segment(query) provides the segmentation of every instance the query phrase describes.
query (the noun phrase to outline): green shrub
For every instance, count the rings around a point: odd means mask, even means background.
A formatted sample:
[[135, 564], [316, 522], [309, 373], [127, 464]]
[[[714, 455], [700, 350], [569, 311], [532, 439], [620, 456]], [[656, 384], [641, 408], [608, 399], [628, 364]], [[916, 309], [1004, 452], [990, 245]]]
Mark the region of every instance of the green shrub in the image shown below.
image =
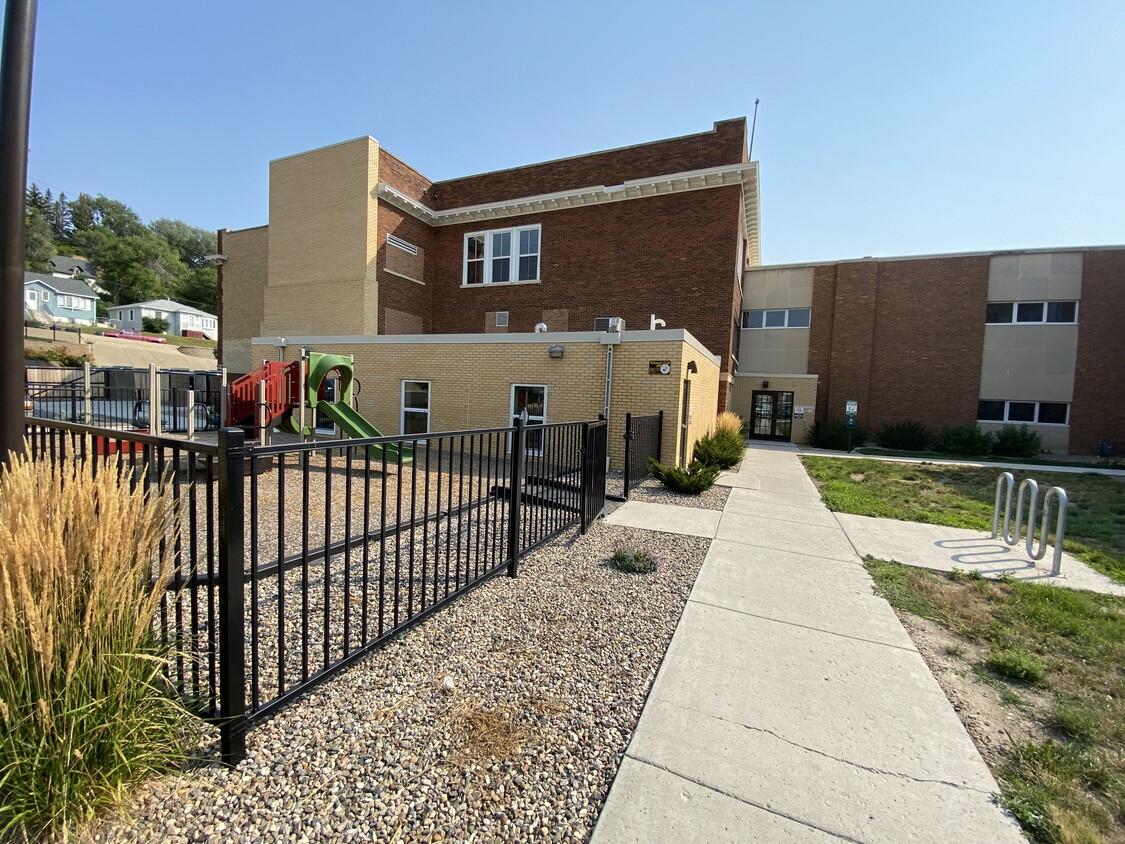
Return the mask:
[[993, 444], [993, 438], [991, 433], [983, 432], [975, 425], [958, 425], [944, 428], [938, 438], [936, 445], [936, 450], [944, 453], [967, 456], [978, 456], [987, 455], [991, 452]]
[[644, 549], [634, 549], [626, 547], [617, 547], [610, 559], [611, 564], [619, 570], [630, 573], [649, 573], [655, 569], [659, 561], [657, 557]]
[[142, 326], [144, 331], [157, 334], [164, 334], [169, 330], [170, 324], [167, 319], [156, 317], [142, 317]]
[[986, 667], [1002, 677], [1024, 683], [1035, 683], [1041, 680], [1045, 674], [1045, 668], [1043, 663], [1036, 655], [1021, 649], [997, 649], [992, 652], [985, 662]]
[[173, 570], [177, 516], [168, 486], [159, 491], [130, 490], [134, 476], [112, 460], [94, 475], [92, 462], [62, 461], [33, 463], [21, 456], [0, 473], [0, 795], [0, 841], [66, 838], [68, 829], [90, 820], [100, 808], [121, 800], [126, 786], [145, 774], [169, 770], [181, 760], [187, 714], [168, 688], [164, 673], [171, 647], [154, 636], [153, 625]]
[[697, 440], [694, 449], [694, 460], [709, 466], [717, 466], [723, 469], [728, 469], [734, 466], [743, 458], [745, 451], [745, 444], [740, 434], [722, 430], [717, 431]]
[[844, 422], [818, 422], [814, 425], [810, 440], [812, 445], [817, 448], [845, 451], [863, 444], [867, 438], [867, 430], [859, 426], [849, 429]]
[[889, 449], [907, 451], [923, 451], [929, 448], [934, 439], [933, 434], [921, 423], [914, 421], [906, 421], [885, 425], [876, 436], [876, 441], [879, 446]]
[[713, 485], [722, 469], [716, 465], [706, 465], [694, 460], [686, 471], [678, 467], [672, 466], [664, 466], [650, 457], [649, 466], [651, 473], [662, 482], [665, 487], [675, 492], [698, 495]]
[[995, 441], [992, 448], [993, 454], [1021, 458], [1028, 458], [1035, 457], [1043, 451], [1042, 438], [1039, 433], [1030, 430], [1026, 424], [1021, 426], [1005, 425], [995, 435]]
[[52, 362], [71, 367], [80, 366], [87, 360], [86, 355], [78, 355], [69, 353], [60, 348], [33, 349], [25, 349], [24, 356], [25, 360]]

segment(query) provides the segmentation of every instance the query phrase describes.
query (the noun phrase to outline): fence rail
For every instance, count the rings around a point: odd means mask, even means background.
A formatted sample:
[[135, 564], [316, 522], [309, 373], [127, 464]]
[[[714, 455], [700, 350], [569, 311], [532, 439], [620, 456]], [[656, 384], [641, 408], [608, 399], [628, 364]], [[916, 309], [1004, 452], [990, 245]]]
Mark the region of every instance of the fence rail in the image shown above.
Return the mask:
[[[584, 533], [604, 507], [607, 430], [605, 421], [533, 426], [534, 439], [522, 419], [513, 427], [409, 436], [249, 446], [241, 429], [221, 429], [216, 446], [29, 417], [26, 423], [30, 454], [36, 459], [60, 459], [70, 455], [101, 461], [114, 454], [145, 488], [167, 477], [181, 512], [181, 529], [175, 538], [178, 565], [155, 624], [158, 634], [177, 643], [180, 655], [170, 671], [172, 681], [201, 716], [220, 722], [223, 759], [233, 765], [245, 755], [245, 732], [252, 724], [502, 571], [516, 577], [520, 556], [577, 524]], [[403, 461], [403, 448], [412, 449], [413, 460]]]

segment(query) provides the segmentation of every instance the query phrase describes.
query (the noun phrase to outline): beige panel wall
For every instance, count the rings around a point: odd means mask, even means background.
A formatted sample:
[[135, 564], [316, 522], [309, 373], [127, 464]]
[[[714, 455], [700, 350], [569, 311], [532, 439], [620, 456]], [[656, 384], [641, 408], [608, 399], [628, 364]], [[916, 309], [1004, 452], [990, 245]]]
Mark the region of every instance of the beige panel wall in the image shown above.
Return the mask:
[[810, 328], [789, 328], [784, 329], [743, 329], [741, 335], [740, 358], [740, 369], [757, 372], [784, 374], [808, 374]]
[[[359, 412], [387, 436], [401, 433], [401, 385], [403, 380], [430, 381], [430, 431], [435, 432], [509, 426], [512, 384], [543, 385], [547, 386], [547, 423], [593, 420], [603, 411], [607, 345], [590, 342], [565, 342], [563, 359], [551, 359], [546, 351], [551, 341], [540, 343], [437, 344], [415, 343], [338, 344], [327, 343], [311, 346], [314, 352], [355, 356], [355, 374], [362, 385], [357, 400]], [[661, 460], [666, 463], [674, 462], [678, 452], [680, 428], [678, 418], [684, 378], [692, 380], [693, 419], [687, 433], [689, 453], [696, 440], [713, 429], [719, 377], [719, 365], [681, 341], [624, 343], [614, 346], [614, 370], [609, 436], [610, 465], [614, 470], [623, 468], [626, 411], [643, 416], [665, 411]], [[671, 374], [663, 376], [649, 374], [649, 360], [670, 361]], [[300, 349], [290, 345], [286, 350], [287, 360], [296, 359]], [[688, 362], [696, 361], [697, 373], [687, 373]], [[260, 357], [275, 347], [257, 346]]]
[[987, 325], [985, 331], [985, 342], [982, 363], [980, 394], [982, 399], [1064, 402], [1072, 401], [1078, 336], [1078, 325]]
[[813, 267], [752, 270], [746, 272], [743, 279], [743, 309], [752, 309], [806, 308], [812, 305]]
[[1027, 254], [995, 255], [990, 260], [988, 295], [989, 302], [1018, 301], [1077, 300], [1081, 298], [1082, 253], [1038, 253]]
[[220, 326], [223, 336], [223, 359], [220, 363], [233, 373], [245, 372], [252, 368], [251, 337], [260, 336], [264, 309], [264, 293], [268, 278], [269, 227], [263, 226], [258, 228], [223, 232], [223, 251], [228, 256], [223, 268], [223, 293]]
[[270, 205], [269, 282], [265, 292], [263, 325], [259, 334], [374, 334], [377, 329], [378, 298], [375, 277], [378, 207], [375, 190], [378, 180], [378, 147], [373, 138], [363, 138], [270, 162]]
[[[752, 416], [752, 396], [754, 391], [762, 389], [762, 381], [769, 380], [769, 391], [790, 391], [794, 393], [794, 406], [795, 410], [792, 426], [791, 441], [795, 443], [808, 443], [815, 418], [815, 409], [818, 379], [815, 375], [809, 376], [780, 376], [770, 373], [740, 373], [735, 379], [731, 409], [748, 422]], [[796, 410], [799, 406], [804, 409], [801, 417], [797, 417]]]

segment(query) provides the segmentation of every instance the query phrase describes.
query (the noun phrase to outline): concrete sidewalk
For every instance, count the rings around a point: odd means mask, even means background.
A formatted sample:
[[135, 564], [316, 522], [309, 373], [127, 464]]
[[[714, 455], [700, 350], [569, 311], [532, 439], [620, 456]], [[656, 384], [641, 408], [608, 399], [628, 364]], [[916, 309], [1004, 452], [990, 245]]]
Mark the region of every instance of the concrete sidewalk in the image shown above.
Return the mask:
[[824, 507], [792, 447], [750, 447], [740, 471], [725, 478], [732, 492], [716, 524], [713, 513], [681, 508], [674, 523], [663, 510], [630, 501], [606, 520], [656, 530], [689, 532], [714, 538], [593, 835], [593, 842], [833, 841], [876, 842], [1024, 841], [1018, 827], [993, 801], [997, 786], [957, 716], [888, 604], [873, 595], [871, 580], [837, 518]]

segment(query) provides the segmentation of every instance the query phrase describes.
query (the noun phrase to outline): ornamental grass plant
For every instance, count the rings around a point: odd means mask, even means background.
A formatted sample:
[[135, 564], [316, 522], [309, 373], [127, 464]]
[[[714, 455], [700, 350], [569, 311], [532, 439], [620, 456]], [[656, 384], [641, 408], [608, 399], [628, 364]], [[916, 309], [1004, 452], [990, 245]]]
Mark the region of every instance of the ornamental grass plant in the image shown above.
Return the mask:
[[168, 485], [146, 491], [133, 482], [133, 470], [113, 458], [99, 464], [69, 460], [35, 462], [12, 455], [10, 468], [0, 470], [0, 841], [36, 841], [63, 836], [92, 819], [99, 809], [120, 801], [128, 784], [145, 775], [168, 770], [182, 761], [187, 713], [166, 683], [164, 669], [172, 647], [154, 634], [154, 619], [173, 570], [172, 540], [178, 521]]

